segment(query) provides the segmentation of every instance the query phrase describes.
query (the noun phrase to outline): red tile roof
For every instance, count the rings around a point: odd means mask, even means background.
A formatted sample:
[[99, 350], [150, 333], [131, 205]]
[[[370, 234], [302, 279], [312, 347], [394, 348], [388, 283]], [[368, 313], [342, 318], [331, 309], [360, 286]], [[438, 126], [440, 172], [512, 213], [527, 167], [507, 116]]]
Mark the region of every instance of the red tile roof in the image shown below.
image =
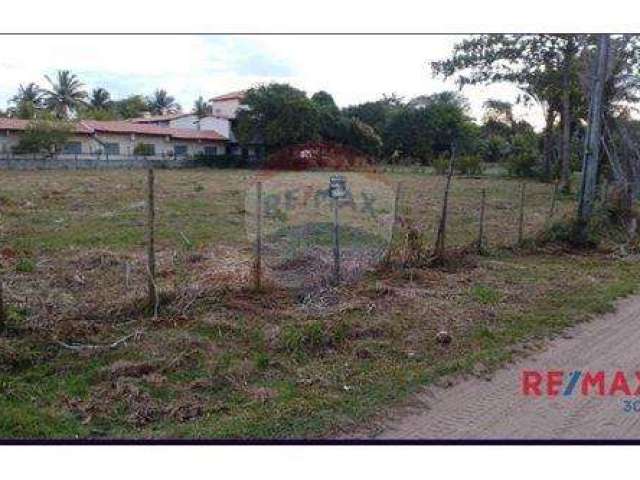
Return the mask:
[[231, 92], [226, 94], [211, 98], [210, 101], [220, 101], [237, 99], [241, 100], [244, 99], [244, 98], [246, 94], [246, 90], [239, 90], [241, 91], [237, 91]]
[[162, 115], [158, 115], [154, 116], [133, 118], [126, 121], [136, 123], [150, 123], [157, 122], [168, 121], [188, 116], [193, 115], [193, 113], [175, 113], [177, 114]]
[[[13, 118], [0, 118], [0, 130], [26, 130], [31, 120], [25, 120]], [[89, 134], [93, 132], [90, 129], [80, 123], [73, 124], [74, 128], [74, 133], [78, 133]]]
[[[179, 139], [183, 139], [221, 141], [227, 141], [228, 139], [216, 131], [212, 130], [198, 130], [171, 128], [161, 126], [133, 123], [126, 121], [105, 121], [83, 120], [74, 124], [75, 128], [74, 133], [87, 134], [92, 134], [97, 132], [108, 133], [113, 133], [168, 136]], [[9, 118], [0, 118], [0, 130], [25, 130], [30, 123], [28, 120], [24, 120]]]

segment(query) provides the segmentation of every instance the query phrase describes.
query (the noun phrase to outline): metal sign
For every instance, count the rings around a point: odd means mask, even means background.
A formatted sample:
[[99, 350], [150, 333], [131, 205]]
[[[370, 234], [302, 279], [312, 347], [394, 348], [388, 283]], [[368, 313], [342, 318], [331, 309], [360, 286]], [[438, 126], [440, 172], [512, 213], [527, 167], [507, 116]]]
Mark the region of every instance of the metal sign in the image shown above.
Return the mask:
[[330, 176], [329, 194], [331, 198], [335, 199], [344, 198], [347, 192], [346, 187], [346, 178], [340, 175]]

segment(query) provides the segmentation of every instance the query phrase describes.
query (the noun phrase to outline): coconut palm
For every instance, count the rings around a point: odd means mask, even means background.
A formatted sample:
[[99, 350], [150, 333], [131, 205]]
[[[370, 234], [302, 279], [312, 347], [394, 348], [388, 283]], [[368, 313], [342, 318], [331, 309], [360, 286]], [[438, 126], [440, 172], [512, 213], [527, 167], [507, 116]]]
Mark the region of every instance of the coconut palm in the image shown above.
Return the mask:
[[80, 106], [84, 104], [88, 94], [83, 89], [84, 85], [79, 80], [76, 75], [67, 70], [62, 70], [57, 72], [57, 76], [55, 81], [45, 74], [45, 77], [52, 87], [44, 90], [45, 103], [48, 109], [54, 112], [57, 117], [62, 118], [67, 118]]
[[202, 118], [212, 114], [212, 107], [209, 103], [204, 100], [201, 95], [194, 103], [193, 113], [200, 118]]
[[89, 101], [90, 105], [95, 109], [107, 109], [112, 104], [109, 92], [103, 88], [97, 88], [92, 91]]
[[43, 101], [42, 90], [33, 82], [26, 85], [27, 86], [21, 84], [19, 87], [18, 93], [11, 98], [9, 102], [15, 105], [9, 110], [12, 115], [19, 118], [28, 119], [33, 118], [37, 109], [43, 108]]
[[20, 84], [18, 91], [16, 95], [12, 97], [10, 101], [16, 105], [25, 102], [30, 103], [37, 107], [42, 106], [42, 90], [34, 83], [32, 82], [26, 85]]
[[169, 95], [165, 89], [157, 89], [152, 96], [147, 99], [149, 111], [153, 114], [158, 115], [163, 115], [180, 110], [180, 106], [175, 102], [175, 98]]

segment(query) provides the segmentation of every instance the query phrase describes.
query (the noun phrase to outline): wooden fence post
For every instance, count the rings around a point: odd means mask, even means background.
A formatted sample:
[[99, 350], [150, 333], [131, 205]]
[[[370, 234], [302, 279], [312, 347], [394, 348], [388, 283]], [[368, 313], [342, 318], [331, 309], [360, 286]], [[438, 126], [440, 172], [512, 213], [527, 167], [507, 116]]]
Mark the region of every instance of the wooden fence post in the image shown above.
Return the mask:
[[394, 204], [394, 215], [392, 227], [391, 238], [391, 244], [396, 236], [395, 235], [400, 216], [399, 213], [400, 203], [400, 199], [402, 188], [402, 180], [396, 185]]
[[525, 195], [525, 191], [526, 185], [523, 181], [521, 184], [521, 195], [519, 212], [518, 233], [518, 244], [521, 245], [524, 239], [524, 213]]
[[257, 182], [256, 187], [256, 191], [257, 195], [256, 200], [256, 231], [255, 254], [254, 284], [256, 290], [261, 290], [262, 262], [262, 190], [262, 182]]
[[0, 280], [0, 334], [1, 336], [4, 332], [6, 327], [6, 316], [4, 307], [3, 292], [3, 283], [1, 279]]
[[435, 257], [440, 258], [444, 257], [447, 215], [448, 199], [451, 181], [453, 174], [453, 169], [455, 152], [455, 148], [452, 148], [449, 162], [449, 166], [445, 186], [442, 207], [441, 216], [438, 228], [435, 249]]
[[148, 299], [150, 307], [154, 307], [154, 315], [157, 315], [158, 305], [158, 296], [155, 279], [156, 270], [155, 247], [155, 209], [154, 186], [154, 171], [152, 166], [148, 170], [147, 182], [148, 190], [147, 213], [148, 213], [147, 226], [147, 242], [148, 250], [147, 254], [148, 268]]
[[334, 281], [337, 286], [340, 282], [341, 278], [340, 267], [340, 254], [339, 231], [339, 202], [338, 198], [333, 198], [333, 239], [334, 269]]
[[557, 199], [559, 187], [558, 181], [556, 181], [554, 187], [554, 189], [552, 195], [551, 209], [550, 210], [549, 219], [552, 220], [555, 213]]
[[480, 254], [484, 253], [485, 249], [484, 232], [485, 205], [486, 197], [486, 193], [485, 189], [482, 189], [481, 198], [480, 210], [479, 215], [479, 227], [477, 245], [477, 252]]

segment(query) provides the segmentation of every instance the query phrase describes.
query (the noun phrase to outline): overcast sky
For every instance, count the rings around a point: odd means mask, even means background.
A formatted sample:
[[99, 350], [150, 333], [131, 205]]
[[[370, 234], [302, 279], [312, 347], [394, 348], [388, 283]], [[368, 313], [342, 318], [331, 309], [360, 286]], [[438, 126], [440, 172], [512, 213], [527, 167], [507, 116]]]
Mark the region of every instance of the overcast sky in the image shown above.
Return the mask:
[[[340, 107], [379, 98], [384, 94], [395, 93], [406, 98], [456, 88], [453, 82], [432, 78], [429, 62], [448, 56], [460, 36], [338, 36], [11, 36], [0, 36], [0, 104], [4, 109], [20, 83], [34, 82], [46, 87], [45, 74], [53, 75], [57, 69], [70, 69], [79, 76], [88, 89], [103, 87], [109, 90], [115, 99], [134, 93], [149, 94], [158, 88], [165, 88], [187, 110], [191, 109], [194, 100], [200, 95], [206, 98], [269, 81], [287, 82], [311, 94], [320, 89], [330, 92]], [[471, 102], [473, 116], [479, 119], [482, 115], [482, 104], [488, 97], [514, 101], [518, 91], [510, 85], [494, 85], [487, 87], [466, 88], [463, 92]], [[543, 123], [539, 109], [517, 108], [516, 113], [539, 127]]]

